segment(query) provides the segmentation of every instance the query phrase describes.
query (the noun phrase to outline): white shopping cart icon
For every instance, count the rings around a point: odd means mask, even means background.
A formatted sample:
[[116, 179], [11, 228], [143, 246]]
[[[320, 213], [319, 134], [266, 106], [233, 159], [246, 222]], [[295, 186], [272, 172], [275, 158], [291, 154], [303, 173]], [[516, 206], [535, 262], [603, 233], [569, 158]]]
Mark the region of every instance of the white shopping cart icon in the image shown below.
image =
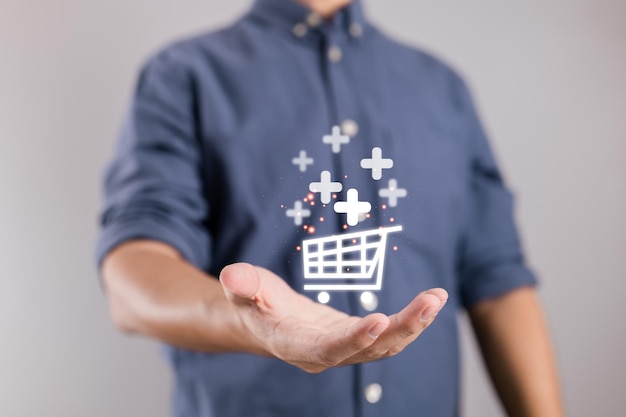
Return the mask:
[[[320, 238], [303, 240], [304, 280], [326, 280], [330, 282], [319, 282], [304, 285], [304, 290], [321, 291], [337, 290], [360, 291], [381, 289], [387, 238], [387, 234], [403, 230], [401, 226], [381, 228]], [[376, 272], [376, 278], [372, 284], [373, 273]]]

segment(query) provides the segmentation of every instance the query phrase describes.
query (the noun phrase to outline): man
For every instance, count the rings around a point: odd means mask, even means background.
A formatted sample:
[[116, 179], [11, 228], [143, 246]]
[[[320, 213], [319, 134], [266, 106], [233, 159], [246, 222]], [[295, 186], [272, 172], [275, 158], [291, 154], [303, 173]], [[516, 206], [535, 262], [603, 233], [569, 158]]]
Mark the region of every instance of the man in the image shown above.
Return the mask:
[[[360, 1], [339, 0], [258, 0], [248, 14], [229, 28], [172, 45], [153, 57], [142, 71], [120, 145], [106, 176], [106, 204], [98, 253], [113, 319], [121, 329], [165, 341], [175, 373], [174, 416], [407, 416], [450, 417], [458, 414], [458, 370], [457, 307], [467, 308], [496, 387], [510, 416], [562, 416], [552, 353], [534, 290], [535, 279], [526, 267], [513, 221], [511, 196], [505, 188], [463, 82], [452, 70], [431, 56], [390, 41], [365, 19]], [[301, 246], [304, 239], [388, 226], [397, 222], [404, 230], [389, 237], [394, 245], [384, 267], [385, 281], [382, 290], [361, 301], [356, 291], [333, 291], [329, 305], [313, 302], [316, 293], [305, 292]], [[358, 190], [357, 202], [372, 202], [356, 221], [320, 202], [314, 185], [324, 171], [338, 185], [333, 203], [349, 203], [351, 189]], [[392, 203], [389, 190], [403, 188]], [[386, 163], [372, 168], [375, 157]]]

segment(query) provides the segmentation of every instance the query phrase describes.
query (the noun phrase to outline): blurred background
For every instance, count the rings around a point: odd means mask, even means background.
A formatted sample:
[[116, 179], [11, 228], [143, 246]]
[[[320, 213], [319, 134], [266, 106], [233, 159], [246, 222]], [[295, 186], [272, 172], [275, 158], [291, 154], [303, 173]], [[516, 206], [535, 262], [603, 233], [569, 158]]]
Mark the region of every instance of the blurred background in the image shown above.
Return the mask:
[[[97, 232], [102, 167], [109, 158], [140, 64], [148, 55], [174, 39], [228, 24], [249, 7], [249, 0], [92, 0], [0, 0], [0, 416], [168, 416], [170, 376], [157, 344], [118, 334], [110, 322], [93, 263], [93, 245]], [[565, 398], [570, 416], [614, 416], [621, 413], [626, 375], [626, 302], [626, 3], [622, 0], [527, 0], [522, 2], [439, 0], [365, 1], [370, 19], [396, 38], [435, 53], [459, 70], [469, 82], [507, 179], [518, 196], [517, 215], [531, 264], [541, 276], [541, 291], [557, 348]], [[504, 415], [485, 376], [470, 330], [463, 325], [463, 416], [486, 417]]]

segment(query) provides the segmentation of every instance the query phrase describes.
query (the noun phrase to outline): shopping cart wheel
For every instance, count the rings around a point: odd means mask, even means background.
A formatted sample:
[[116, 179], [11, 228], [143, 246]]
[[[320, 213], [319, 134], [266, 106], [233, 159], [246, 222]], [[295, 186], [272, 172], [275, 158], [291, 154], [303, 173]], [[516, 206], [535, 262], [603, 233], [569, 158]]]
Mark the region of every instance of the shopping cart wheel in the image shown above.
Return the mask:
[[318, 294], [317, 298], [319, 302], [323, 304], [327, 304], [330, 300], [330, 295], [328, 292], [324, 291], [323, 291], [319, 293]]
[[377, 309], [378, 305], [378, 297], [374, 293], [369, 291], [365, 291], [360, 294], [360, 301], [361, 305], [365, 310], [370, 311], [374, 311]]

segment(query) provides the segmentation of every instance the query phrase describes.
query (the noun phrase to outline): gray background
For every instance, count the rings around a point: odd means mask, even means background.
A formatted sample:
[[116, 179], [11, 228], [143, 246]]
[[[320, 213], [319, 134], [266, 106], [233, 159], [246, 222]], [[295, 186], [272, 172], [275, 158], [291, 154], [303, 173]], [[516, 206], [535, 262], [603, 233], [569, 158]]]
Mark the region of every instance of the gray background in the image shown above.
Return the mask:
[[[248, 1], [152, 0], [0, 0], [0, 416], [167, 416], [170, 377], [155, 343], [118, 335], [110, 323], [92, 262], [92, 245], [95, 238], [101, 168], [109, 156], [140, 62], [151, 52], [171, 39], [226, 24], [248, 7]], [[542, 276], [541, 290], [556, 343], [567, 405], [571, 416], [619, 415], [626, 383], [625, 351], [626, 231], [626, 2], [619, 0], [530, 0], [512, 3], [493, 0], [455, 1], [448, 0], [408, 1], [369, 1], [369, 15], [393, 36], [438, 53], [468, 78], [508, 180], [518, 195], [518, 217], [532, 264]], [[464, 327], [464, 416], [486, 417], [503, 415], [481, 367], [470, 332]]]

